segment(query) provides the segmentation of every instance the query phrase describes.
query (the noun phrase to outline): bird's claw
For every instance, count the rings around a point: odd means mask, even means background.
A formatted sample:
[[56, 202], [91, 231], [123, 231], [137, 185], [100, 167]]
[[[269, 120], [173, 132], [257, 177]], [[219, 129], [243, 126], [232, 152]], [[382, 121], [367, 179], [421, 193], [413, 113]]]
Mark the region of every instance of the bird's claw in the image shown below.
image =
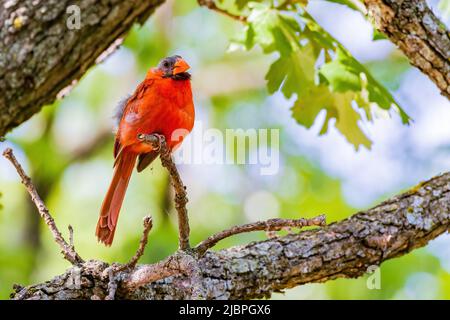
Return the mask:
[[146, 134], [140, 133], [137, 137], [139, 141], [150, 144], [153, 148], [155, 151], [160, 152], [164, 143], [165, 143], [165, 138], [163, 135], [155, 133], [151, 134]]

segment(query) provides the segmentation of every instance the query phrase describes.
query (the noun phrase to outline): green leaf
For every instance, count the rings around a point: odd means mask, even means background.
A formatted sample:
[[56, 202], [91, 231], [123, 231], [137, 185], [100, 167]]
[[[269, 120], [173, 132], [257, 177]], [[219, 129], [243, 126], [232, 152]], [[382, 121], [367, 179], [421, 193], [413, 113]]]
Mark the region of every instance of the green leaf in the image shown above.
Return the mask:
[[375, 28], [373, 28], [373, 31], [372, 40], [376, 41], [379, 40], [383, 40], [388, 39], [386, 35]]
[[306, 46], [292, 51], [289, 56], [282, 56], [272, 64], [266, 76], [268, 89], [270, 93], [275, 93], [281, 86], [281, 90], [286, 98], [291, 98], [293, 94], [303, 95], [308, 93], [307, 89], [310, 87], [315, 85], [314, 82], [315, 70], [314, 65], [316, 58], [311, 44]]
[[[404, 123], [409, 123], [409, 118], [405, 112], [399, 107], [394, 99], [384, 87], [370, 75], [366, 68], [362, 65], [343, 48], [339, 47], [336, 51], [337, 55], [333, 60], [323, 65], [319, 70], [320, 73], [330, 86], [332, 90], [338, 92], [353, 91], [357, 92], [356, 98], [359, 106], [368, 106], [370, 102], [383, 109], [388, 110], [392, 108], [398, 111]], [[369, 120], [371, 119], [370, 110], [366, 108], [366, 113]]]
[[336, 93], [332, 95], [332, 100], [333, 104], [337, 111], [336, 123], [336, 127], [347, 139], [350, 143], [354, 145], [357, 150], [361, 144], [370, 149], [371, 141], [368, 139], [359, 126], [357, 122], [361, 120], [360, 114], [358, 113], [352, 108], [351, 103], [355, 98], [355, 93], [351, 92], [344, 93]]
[[248, 18], [248, 20], [250, 27], [253, 31], [255, 36], [254, 38], [257, 43], [261, 46], [266, 53], [276, 50], [275, 44], [276, 40], [273, 30], [278, 27], [279, 20], [276, 14], [267, 6], [262, 4], [252, 3], [252, 12]]
[[317, 116], [321, 110], [326, 110], [326, 118], [321, 130], [321, 134], [327, 133], [328, 129], [329, 121], [334, 118], [336, 119], [335, 127], [344, 135], [346, 139], [358, 149], [360, 145], [370, 148], [371, 142], [366, 136], [357, 123], [361, 120], [361, 115], [352, 108], [352, 101], [356, 100], [356, 95], [353, 91], [341, 92], [331, 92], [328, 87], [324, 85], [320, 85], [310, 88], [309, 94], [297, 100], [292, 108], [292, 114], [296, 121], [302, 125], [309, 128], [313, 125]]
[[380, 114], [379, 109], [397, 111], [402, 118], [403, 122], [407, 123], [409, 118], [386, 89], [370, 75], [367, 69], [354, 58], [342, 45], [327, 32], [304, 10], [295, 15], [285, 11], [279, 11], [265, 3], [248, 2], [247, 6], [251, 11], [247, 18], [248, 25], [244, 29], [240, 40], [241, 46], [249, 50], [255, 45], [259, 45], [267, 55], [276, 52], [280, 55], [271, 65], [266, 75], [268, 92], [272, 94], [280, 90], [287, 99], [297, 96], [291, 113], [298, 123], [308, 128], [313, 125], [317, 116], [322, 110], [326, 110], [326, 120], [321, 129], [320, 134], [326, 133], [331, 119], [336, 119], [335, 126], [357, 150], [362, 145], [369, 148], [371, 143], [359, 125], [363, 112], [367, 121], [372, 121], [374, 115]]
[[235, 51], [235, 49], [240, 48], [244, 49], [248, 51], [252, 49], [253, 48], [255, 44], [254, 37], [254, 33], [253, 29], [250, 25], [246, 25], [242, 30], [242, 31], [238, 33], [231, 39], [230, 40], [230, 44], [228, 48], [228, 51]]
[[317, 116], [322, 109], [326, 109], [329, 105], [330, 99], [330, 92], [328, 88], [323, 85], [310, 87], [309, 86], [307, 94], [300, 98], [298, 98], [294, 105], [291, 109], [293, 118], [300, 124], [306, 127], [306, 128], [310, 128], [314, 123]]
[[354, 58], [348, 55], [342, 50], [338, 48], [336, 58], [330, 62], [326, 63], [319, 69], [319, 73], [325, 78], [331, 86], [333, 90], [343, 92], [351, 90], [352, 91], [361, 91], [361, 80], [360, 75], [361, 71], [359, 66]]
[[288, 55], [298, 44], [298, 33], [300, 30], [298, 24], [294, 18], [287, 15], [283, 16], [276, 10], [265, 4], [252, 2], [248, 5], [252, 8], [252, 11], [248, 18], [249, 25], [254, 35], [254, 41], [260, 45], [265, 53], [270, 53], [277, 50], [282, 55]]
[[278, 91], [282, 84], [289, 70], [288, 59], [280, 58], [271, 65], [267, 74], [266, 75], [265, 79], [267, 80], [267, 87], [270, 94], [272, 94]]
[[[406, 113], [396, 102], [388, 90], [377, 81], [364, 66], [360, 63], [336, 40], [318, 25], [315, 21], [309, 14], [305, 13], [303, 18], [306, 24], [305, 28], [310, 29], [310, 40], [317, 42], [320, 45], [325, 43], [328, 50], [330, 45], [335, 47], [335, 55], [334, 59], [326, 63], [319, 68], [319, 73], [330, 85], [333, 90], [338, 91], [352, 90], [356, 91], [361, 90], [360, 94], [368, 94], [367, 102], [373, 104], [374, 107], [389, 110], [391, 109], [398, 112], [404, 124], [409, 124], [410, 118]], [[362, 97], [359, 97], [360, 102]]]

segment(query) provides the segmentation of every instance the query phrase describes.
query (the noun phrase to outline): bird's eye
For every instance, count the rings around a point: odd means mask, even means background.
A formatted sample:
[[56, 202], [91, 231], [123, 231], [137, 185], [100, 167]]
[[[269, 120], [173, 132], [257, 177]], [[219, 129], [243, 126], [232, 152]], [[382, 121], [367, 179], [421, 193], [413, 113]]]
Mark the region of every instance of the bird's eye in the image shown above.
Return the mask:
[[165, 61], [163, 64], [164, 67], [167, 68], [169, 67], [169, 62]]

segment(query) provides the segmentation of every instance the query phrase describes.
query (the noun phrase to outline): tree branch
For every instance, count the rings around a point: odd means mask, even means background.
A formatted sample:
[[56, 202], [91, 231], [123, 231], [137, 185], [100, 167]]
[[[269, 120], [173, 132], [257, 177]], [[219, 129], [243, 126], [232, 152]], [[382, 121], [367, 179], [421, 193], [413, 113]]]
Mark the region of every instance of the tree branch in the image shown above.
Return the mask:
[[53, 218], [50, 214], [49, 211], [40, 197], [31, 180], [26, 174], [14, 155], [12, 149], [8, 148], [3, 151], [3, 156], [11, 162], [17, 170], [22, 182], [30, 195], [32, 201], [35, 205], [39, 213], [51, 231], [55, 241], [60, 247], [64, 258], [74, 265], [78, 265], [84, 262], [82, 258], [75, 252], [73, 242], [73, 230], [71, 226], [69, 226], [69, 232], [70, 244], [67, 243], [57, 227]]
[[229, 229], [222, 231], [207, 238], [195, 247], [195, 252], [200, 255], [202, 255], [209, 249], [216, 245], [219, 241], [237, 234], [256, 231], [278, 231], [284, 228], [302, 228], [308, 226], [323, 226], [326, 224], [324, 215], [309, 219], [270, 219], [266, 221], [261, 221], [233, 227]]
[[[124, 37], [135, 22], [144, 22], [164, 0], [128, 1], [114, 0], [96, 1], [94, 5], [91, 0], [58, 0], [38, 1], [30, 0], [14, 1], [0, 0], [0, 71], [0, 137], [39, 111], [43, 105], [51, 103], [56, 99], [58, 93], [78, 80], [96, 61], [105, 52], [112, 53], [108, 48], [116, 48], [120, 38]], [[68, 20], [75, 12], [67, 11], [67, 7], [76, 5], [80, 10], [80, 28], [69, 29], [67, 25]]]
[[168, 148], [164, 136], [157, 134], [139, 134], [138, 139], [153, 146], [154, 150], [158, 151], [160, 155], [162, 166], [166, 168], [170, 175], [172, 184], [175, 191], [175, 206], [178, 216], [179, 240], [179, 250], [190, 250], [189, 236], [190, 232], [189, 221], [186, 206], [188, 201], [186, 192], [186, 188], [183, 183], [176, 167], [172, 159], [170, 150]]
[[144, 229], [142, 237], [140, 241], [139, 247], [136, 253], [127, 264], [127, 268], [134, 269], [137, 263], [144, 253], [147, 243], [148, 239], [148, 235], [151, 230], [153, 226], [152, 218], [149, 216], [145, 216], [143, 222]]
[[242, 22], [246, 22], [247, 18], [244, 16], [235, 15], [217, 6], [214, 0], [197, 0], [198, 4], [209, 9], [217, 12], [233, 19]]
[[[215, 252], [209, 251], [202, 257], [194, 261], [192, 256], [182, 253], [178, 253], [157, 264], [140, 266], [124, 275], [123, 281], [117, 284], [116, 299], [185, 299], [200, 296], [207, 299], [244, 299], [268, 297], [271, 293], [308, 283], [323, 282], [338, 278], [354, 278], [363, 275], [369, 267], [379, 265], [385, 261], [405, 254], [414, 249], [425, 246], [428, 242], [448, 230], [450, 225], [450, 171], [423, 183], [366, 211], [360, 212], [342, 221], [321, 228], [252, 243]], [[101, 273], [110, 266], [100, 261], [91, 260], [80, 266], [80, 288], [73, 288], [66, 285], [73, 276], [73, 268], [47, 282], [26, 287], [15, 286], [16, 292], [11, 296], [15, 299], [80, 299], [103, 298], [108, 295], [108, 280]], [[154, 277], [154, 282], [148, 283], [148, 274]], [[183, 264], [191, 264], [191, 274], [185, 271], [190, 267]]]
[[445, 26], [433, 13], [427, 5], [425, 0], [363, 0], [367, 7], [369, 17], [374, 21], [376, 28], [388, 36], [390, 40], [398, 46], [408, 58], [411, 64], [417, 67], [435, 83], [443, 95], [450, 99], [450, 33]]

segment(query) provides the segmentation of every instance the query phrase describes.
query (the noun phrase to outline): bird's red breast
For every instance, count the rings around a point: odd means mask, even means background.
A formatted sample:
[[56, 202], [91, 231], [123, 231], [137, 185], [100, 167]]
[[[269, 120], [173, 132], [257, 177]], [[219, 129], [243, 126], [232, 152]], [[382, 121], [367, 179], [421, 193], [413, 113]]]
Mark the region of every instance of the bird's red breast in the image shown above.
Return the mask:
[[181, 142], [177, 137], [179, 133], [191, 131], [193, 127], [195, 114], [191, 88], [190, 77], [186, 72], [189, 66], [183, 59], [179, 58], [174, 61], [172, 66], [167, 66], [172, 69], [171, 75], [167, 77], [163, 61], [158, 68], [152, 68], [147, 74], [146, 78], [138, 87], [133, 94], [128, 100], [121, 118], [116, 138], [116, 144], [115, 157], [124, 148], [128, 146], [130, 151], [137, 153], [144, 153], [152, 151], [150, 145], [140, 142], [137, 138], [138, 134], [142, 133], [147, 134], [156, 133], [163, 134], [168, 144], [169, 148], [173, 148]]
[[120, 121], [116, 139], [119, 141], [121, 148], [130, 146], [132, 151], [138, 153], [142, 153], [151, 151], [151, 147], [147, 144], [140, 142], [137, 138], [138, 134], [142, 133], [146, 134], [157, 133], [164, 135], [169, 147], [173, 148], [180, 141], [175, 141], [171, 138], [175, 130], [185, 130], [189, 133], [193, 127], [195, 114], [190, 81], [182, 81], [169, 78], [155, 77], [151, 78], [147, 77], [140, 85], [134, 94], [129, 100], [122, 117]]

